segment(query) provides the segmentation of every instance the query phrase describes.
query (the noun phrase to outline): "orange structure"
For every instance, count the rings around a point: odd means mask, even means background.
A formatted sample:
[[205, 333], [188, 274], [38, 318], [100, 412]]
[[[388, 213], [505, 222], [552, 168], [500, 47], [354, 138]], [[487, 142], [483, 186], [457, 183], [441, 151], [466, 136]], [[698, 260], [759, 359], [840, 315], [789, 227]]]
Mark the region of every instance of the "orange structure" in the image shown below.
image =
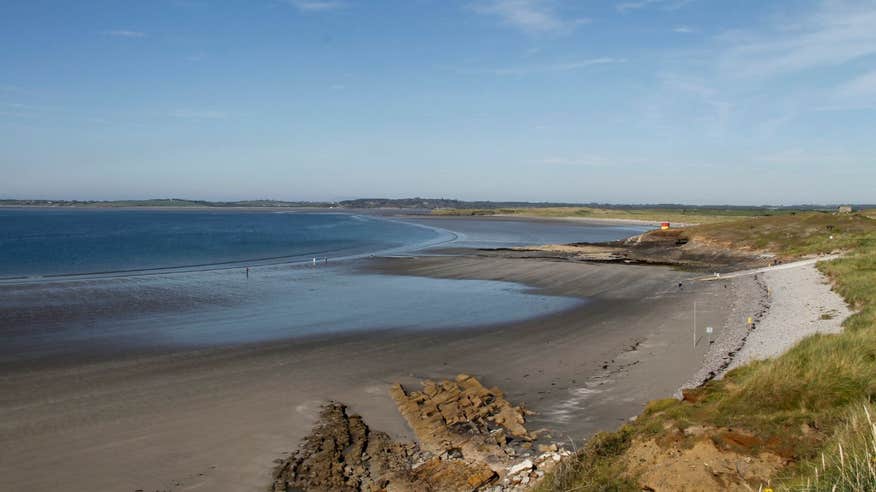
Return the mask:
[[670, 222], [662, 222], [661, 225], [661, 230], [666, 230], [670, 229]]

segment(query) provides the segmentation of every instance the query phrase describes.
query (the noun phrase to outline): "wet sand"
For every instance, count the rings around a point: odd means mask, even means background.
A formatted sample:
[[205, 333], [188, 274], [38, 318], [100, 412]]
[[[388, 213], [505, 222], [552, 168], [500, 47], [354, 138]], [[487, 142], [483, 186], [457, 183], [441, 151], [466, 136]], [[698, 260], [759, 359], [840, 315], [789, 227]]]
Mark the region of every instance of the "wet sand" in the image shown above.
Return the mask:
[[104, 361], [56, 364], [40, 360], [0, 373], [0, 490], [263, 490], [269, 483], [273, 460], [294, 449], [313, 423], [321, 402], [332, 399], [347, 403], [373, 427], [397, 437], [412, 437], [387, 393], [389, 383], [424, 378], [447, 378], [464, 371], [506, 391], [508, 399], [536, 411], [527, 427], [552, 429], [554, 436], [572, 439], [577, 444], [597, 430], [609, 429], [639, 412], [644, 401], [672, 394], [699, 366], [707, 347], [693, 344], [691, 306], [696, 299], [698, 323], [720, 325], [730, 313], [727, 287], [718, 283], [685, 284], [684, 290], [676, 286], [692, 275], [662, 267], [606, 265], [532, 259], [485, 258], [473, 256], [384, 259], [365, 265], [364, 270], [407, 275], [513, 281], [527, 284], [540, 293], [591, 298], [588, 304], [542, 318], [474, 329], [415, 332], [396, 331], [273, 342], [268, 344], [161, 355], [126, 356]]

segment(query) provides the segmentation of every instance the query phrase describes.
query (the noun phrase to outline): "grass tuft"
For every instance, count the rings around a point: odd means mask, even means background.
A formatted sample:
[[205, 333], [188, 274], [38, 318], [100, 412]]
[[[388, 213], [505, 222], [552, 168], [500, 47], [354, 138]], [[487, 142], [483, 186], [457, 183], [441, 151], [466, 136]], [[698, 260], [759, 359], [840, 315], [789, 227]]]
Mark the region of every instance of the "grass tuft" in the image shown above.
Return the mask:
[[862, 402], [847, 412], [842, 424], [838, 426], [833, 437], [827, 442], [819, 456], [806, 462], [799, 467], [802, 472], [799, 476], [782, 484], [778, 489], [791, 491], [810, 492], [830, 491], [835, 492], [846, 492], [876, 490], [876, 406], [868, 402]]
[[806, 338], [780, 357], [739, 367], [719, 381], [712, 381], [695, 391], [690, 401], [657, 400], [649, 404], [637, 420], [613, 434], [600, 436], [597, 442], [578, 455], [578, 460], [559, 471], [547, 490], [625, 490], [618, 485], [632, 483], [617, 454], [635, 437], [658, 437], [667, 430], [690, 427], [742, 429], [758, 438], [748, 451], [753, 457], [764, 449], [780, 455], [791, 463], [776, 480], [787, 490], [848, 490], [876, 490], [872, 469], [876, 467], [876, 428], [868, 434], [876, 414], [872, 405], [862, 406], [861, 402], [876, 401], [876, 219], [864, 214], [841, 215], [810, 213], [696, 226], [685, 233], [702, 241], [753, 249], [767, 249], [786, 257], [841, 251], [849, 253], [837, 260], [817, 264], [833, 283], [835, 289], [857, 312], [845, 320], [842, 334], [816, 335]]

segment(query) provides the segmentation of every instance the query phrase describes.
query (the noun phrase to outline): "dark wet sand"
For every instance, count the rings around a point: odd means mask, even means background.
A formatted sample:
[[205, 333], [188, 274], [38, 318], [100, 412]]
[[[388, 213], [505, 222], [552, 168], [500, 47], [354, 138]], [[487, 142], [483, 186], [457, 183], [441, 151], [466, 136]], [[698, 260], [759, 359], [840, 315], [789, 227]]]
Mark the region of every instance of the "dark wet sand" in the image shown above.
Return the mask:
[[52, 364], [42, 361], [0, 373], [0, 490], [265, 490], [274, 459], [294, 448], [313, 422], [321, 401], [339, 399], [366, 418], [371, 426], [397, 436], [411, 437], [386, 391], [392, 381], [448, 377], [463, 371], [478, 376], [487, 385], [500, 385], [512, 402], [525, 404], [537, 412], [527, 427], [554, 429], [554, 435], [579, 442], [597, 430], [611, 428], [639, 412], [646, 400], [671, 395], [699, 366], [706, 346], [692, 347], [691, 306], [696, 298], [699, 324], [721, 326], [729, 312], [727, 289], [715, 281], [679, 290], [677, 284], [691, 275], [661, 267], [586, 264], [543, 260], [466, 257], [427, 257], [378, 260], [366, 268], [390, 273], [517, 281], [550, 294], [589, 296], [593, 302], [546, 318], [476, 329], [408, 333], [398, 331], [162, 355], [124, 357], [98, 362]]

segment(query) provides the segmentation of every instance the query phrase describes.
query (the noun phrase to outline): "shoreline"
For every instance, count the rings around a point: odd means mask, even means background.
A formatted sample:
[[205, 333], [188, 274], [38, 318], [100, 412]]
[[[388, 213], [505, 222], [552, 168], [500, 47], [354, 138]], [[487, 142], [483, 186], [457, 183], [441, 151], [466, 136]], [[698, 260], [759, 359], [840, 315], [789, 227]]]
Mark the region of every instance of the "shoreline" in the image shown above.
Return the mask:
[[658, 267], [634, 267], [549, 261], [454, 257], [422, 257], [378, 260], [366, 269], [387, 262], [407, 268], [422, 260], [451, 276], [473, 271], [471, 261], [479, 262], [479, 272], [526, 284], [540, 293], [590, 297], [590, 303], [545, 317], [479, 328], [414, 332], [391, 332], [303, 342], [296, 340], [243, 347], [87, 362], [49, 368], [36, 366], [0, 375], [1, 414], [0, 443], [9, 456], [0, 461], [0, 488], [25, 489], [67, 488], [180, 490], [198, 485], [215, 490], [258, 490], [268, 485], [274, 460], [293, 450], [309, 430], [323, 401], [344, 401], [372, 426], [400, 439], [413, 438], [388, 393], [389, 384], [425, 379], [446, 379], [462, 372], [475, 375], [487, 385], [498, 385], [513, 402], [536, 411], [529, 424], [532, 429], [551, 428], [554, 438], [580, 440], [599, 430], [607, 430], [638, 413], [645, 401], [668, 394], [686, 379], [704, 348], [690, 349], [691, 358], [678, 358], [676, 343], [689, 338], [686, 329], [679, 333], [676, 305], [695, 295], [704, 305], [702, 316], [722, 320], [724, 307], [709, 285], [702, 292], [676, 291], [676, 283], [692, 274]]
[[[33, 365], [0, 374], [0, 414], [6, 424], [0, 428], [0, 444], [10, 455], [0, 461], [0, 488], [45, 489], [55, 487], [103, 489], [129, 488], [175, 490], [204, 487], [214, 490], [260, 490], [270, 483], [273, 461], [294, 450], [316, 419], [322, 403], [341, 400], [373, 426], [398, 439], [411, 440], [413, 436], [387, 392], [391, 384], [453, 378], [458, 373], [474, 374], [487, 385], [500, 387], [510, 401], [536, 411], [527, 424], [531, 429], [549, 429], [550, 439], [579, 444], [597, 431], [612, 430], [639, 414], [644, 404], [720, 375], [758, 335], [766, 345], [790, 334], [776, 331], [788, 320], [784, 317], [768, 324], [776, 294], [764, 305], [763, 289], [775, 290], [773, 276], [781, 276], [789, 289], [812, 282], [787, 265], [776, 271], [704, 282], [696, 281], [697, 274], [659, 266], [572, 261], [563, 258], [505, 257], [468, 250], [449, 256], [424, 255], [363, 260], [356, 264], [361, 272], [454, 279], [499, 280], [523, 284], [534, 293], [585, 298], [590, 302], [548, 316], [478, 327], [419, 331], [397, 329], [257, 343], [242, 346]], [[692, 337], [692, 302], [697, 304], [697, 326], [718, 326], [714, 345]], [[755, 331], [738, 331], [740, 317], [753, 310], [760, 309]], [[781, 294], [784, 299], [796, 297], [790, 290]], [[791, 333], [798, 338], [812, 331]], [[810, 293], [824, 297], [823, 289]], [[842, 312], [832, 322], [841, 323]]]
[[[504, 221], [518, 221], [539, 223], [540, 222], [567, 222], [588, 225], [623, 226], [625, 225], [636, 226], [648, 226], [659, 227], [662, 222], [635, 219], [588, 217], [559, 217], [504, 214], [459, 216], [453, 215], [433, 215], [429, 214], [423, 215], [412, 215], [400, 215], [399, 218], [407, 218], [419, 220], [423, 219], [430, 220], [446, 220], [450, 221], [461, 220], [481, 220]], [[672, 223], [678, 227], [688, 226], [693, 224]]]
[[[724, 276], [724, 281], [731, 278], [736, 286], [746, 286], [742, 289], [734, 288], [731, 293], [733, 299], [730, 318], [714, 335], [714, 343], [706, 355], [701, 368], [674, 394], [681, 398], [683, 390], [696, 388], [713, 379], [721, 379], [731, 370], [755, 361], [780, 356], [806, 337], [819, 333], [828, 334], [842, 332], [842, 322], [853, 313], [843, 299], [832, 290], [826, 277], [818, 271], [813, 260], [808, 259], [779, 266], [740, 271]], [[834, 255], [818, 261], [830, 261], [838, 256]], [[699, 279], [710, 283], [721, 279]], [[748, 318], [753, 321], [748, 326]]]
[[[264, 212], [295, 212], [321, 214], [325, 213], [356, 214], [395, 218], [401, 220], [410, 219], [414, 220], [425, 219], [454, 220], [513, 220], [531, 222], [569, 222], [593, 225], [634, 225], [659, 227], [661, 222], [635, 219], [590, 217], [552, 217], [502, 214], [469, 216], [460, 216], [433, 214], [428, 210], [400, 208], [336, 208], [314, 207], [222, 207], [200, 206], [60, 206], [35, 205], [0, 205], [0, 209], [55, 210], [101, 210], [134, 211], [138, 210], [151, 211], [213, 211]], [[682, 227], [695, 224], [672, 223], [678, 227]]]

